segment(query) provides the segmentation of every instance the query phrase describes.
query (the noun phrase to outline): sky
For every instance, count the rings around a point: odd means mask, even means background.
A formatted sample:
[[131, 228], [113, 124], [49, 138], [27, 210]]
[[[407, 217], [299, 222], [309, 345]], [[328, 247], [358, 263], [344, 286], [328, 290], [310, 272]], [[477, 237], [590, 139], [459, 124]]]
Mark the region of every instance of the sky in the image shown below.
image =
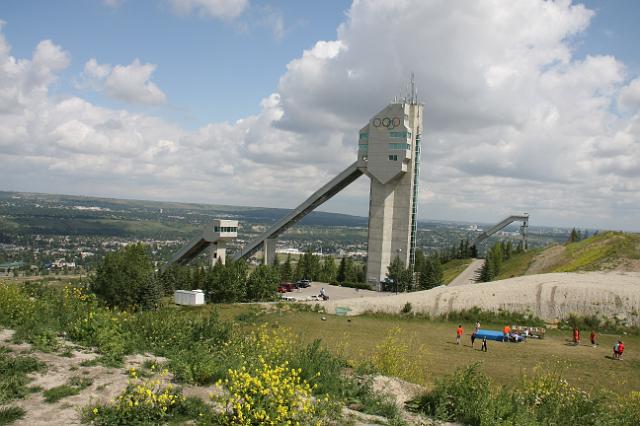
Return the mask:
[[[0, 11], [0, 189], [110, 197], [293, 208], [356, 159], [358, 129], [402, 91], [414, 71], [421, 101], [425, 104], [422, 164], [418, 215], [420, 219], [496, 222], [508, 214], [529, 212], [532, 225], [543, 225], [640, 231], [640, 27], [640, 3], [635, 1], [449, 0], [331, 0], [316, 2], [253, 0], [3, 0]], [[326, 211], [367, 215], [369, 179], [364, 176], [320, 208]]]

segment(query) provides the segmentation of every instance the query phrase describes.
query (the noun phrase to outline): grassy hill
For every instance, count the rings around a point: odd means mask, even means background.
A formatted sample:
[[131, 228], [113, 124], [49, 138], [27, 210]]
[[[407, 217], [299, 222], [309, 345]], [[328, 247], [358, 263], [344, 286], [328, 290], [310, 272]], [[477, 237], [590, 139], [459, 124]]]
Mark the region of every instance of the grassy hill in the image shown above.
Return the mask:
[[570, 243], [563, 245], [555, 245], [545, 249], [532, 250], [514, 256], [503, 263], [501, 272], [498, 279], [503, 279], [516, 276], [555, 272], [602, 271], [612, 270], [633, 271], [640, 271], [640, 234], [634, 233], [612, 232], [604, 232], [574, 243]]

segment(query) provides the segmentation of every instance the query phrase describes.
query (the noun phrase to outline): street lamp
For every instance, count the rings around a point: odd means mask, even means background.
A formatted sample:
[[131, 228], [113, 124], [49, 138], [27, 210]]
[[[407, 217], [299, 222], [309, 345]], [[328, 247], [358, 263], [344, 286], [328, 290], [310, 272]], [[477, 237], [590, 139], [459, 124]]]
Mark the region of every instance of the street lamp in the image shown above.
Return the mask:
[[[399, 276], [395, 278], [395, 293], [397, 296], [398, 292], [398, 283], [400, 276], [399, 274]], [[401, 256], [402, 250], [401, 248], [398, 248], [397, 251], [398, 252], [397, 257], [400, 261], [401, 260]]]

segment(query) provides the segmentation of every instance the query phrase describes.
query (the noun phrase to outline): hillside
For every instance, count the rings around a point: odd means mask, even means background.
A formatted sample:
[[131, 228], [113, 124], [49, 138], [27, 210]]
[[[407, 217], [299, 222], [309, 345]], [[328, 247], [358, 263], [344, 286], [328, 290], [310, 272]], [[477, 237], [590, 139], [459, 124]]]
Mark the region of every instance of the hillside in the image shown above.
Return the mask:
[[504, 262], [498, 279], [503, 279], [525, 275], [530, 275], [557, 272], [615, 271], [626, 272], [640, 272], [640, 234], [634, 233], [610, 232], [604, 232], [574, 243], [562, 245], [554, 245], [545, 249], [538, 249], [512, 256], [512, 258]]

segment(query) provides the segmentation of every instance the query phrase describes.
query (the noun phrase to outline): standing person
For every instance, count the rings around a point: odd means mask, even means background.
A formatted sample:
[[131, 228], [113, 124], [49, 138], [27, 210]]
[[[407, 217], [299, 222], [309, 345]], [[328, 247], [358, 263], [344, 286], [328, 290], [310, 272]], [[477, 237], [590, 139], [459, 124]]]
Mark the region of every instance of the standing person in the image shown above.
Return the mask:
[[511, 330], [509, 325], [505, 325], [503, 332], [504, 336], [503, 337], [503, 341], [509, 341], [510, 330]]
[[487, 340], [486, 336], [483, 336], [482, 342], [481, 351], [487, 352], [488, 351], [487, 346]]
[[624, 351], [624, 344], [620, 339], [618, 349], [618, 360], [622, 360], [622, 356]]
[[619, 349], [620, 341], [618, 341], [614, 344], [613, 349], [613, 359], [618, 359], [619, 357]]
[[597, 346], [596, 338], [597, 336], [595, 331], [593, 330], [592, 329], [590, 336], [590, 341], [592, 346], [595, 347]]
[[573, 334], [573, 341], [575, 345], [578, 345], [580, 341], [580, 333], [578, 328], [576, 327], [574, 327]]
[[477, 322], [476, 320], [475, 329], [475, 333], [478, 333], [479, 329], [480, 331], [481, 325], [479, 319]]
[[460, 344], [460, 340], [463, 333], [463, 329], [461, 324], [460, 324], [457, 329], [456, 332], [456, 344], [458, 345]]
[[471, 335], [471, 340], [472, 348], [474, 348], [474, 344], [476, 337], [476, 331], [474, 331]]

